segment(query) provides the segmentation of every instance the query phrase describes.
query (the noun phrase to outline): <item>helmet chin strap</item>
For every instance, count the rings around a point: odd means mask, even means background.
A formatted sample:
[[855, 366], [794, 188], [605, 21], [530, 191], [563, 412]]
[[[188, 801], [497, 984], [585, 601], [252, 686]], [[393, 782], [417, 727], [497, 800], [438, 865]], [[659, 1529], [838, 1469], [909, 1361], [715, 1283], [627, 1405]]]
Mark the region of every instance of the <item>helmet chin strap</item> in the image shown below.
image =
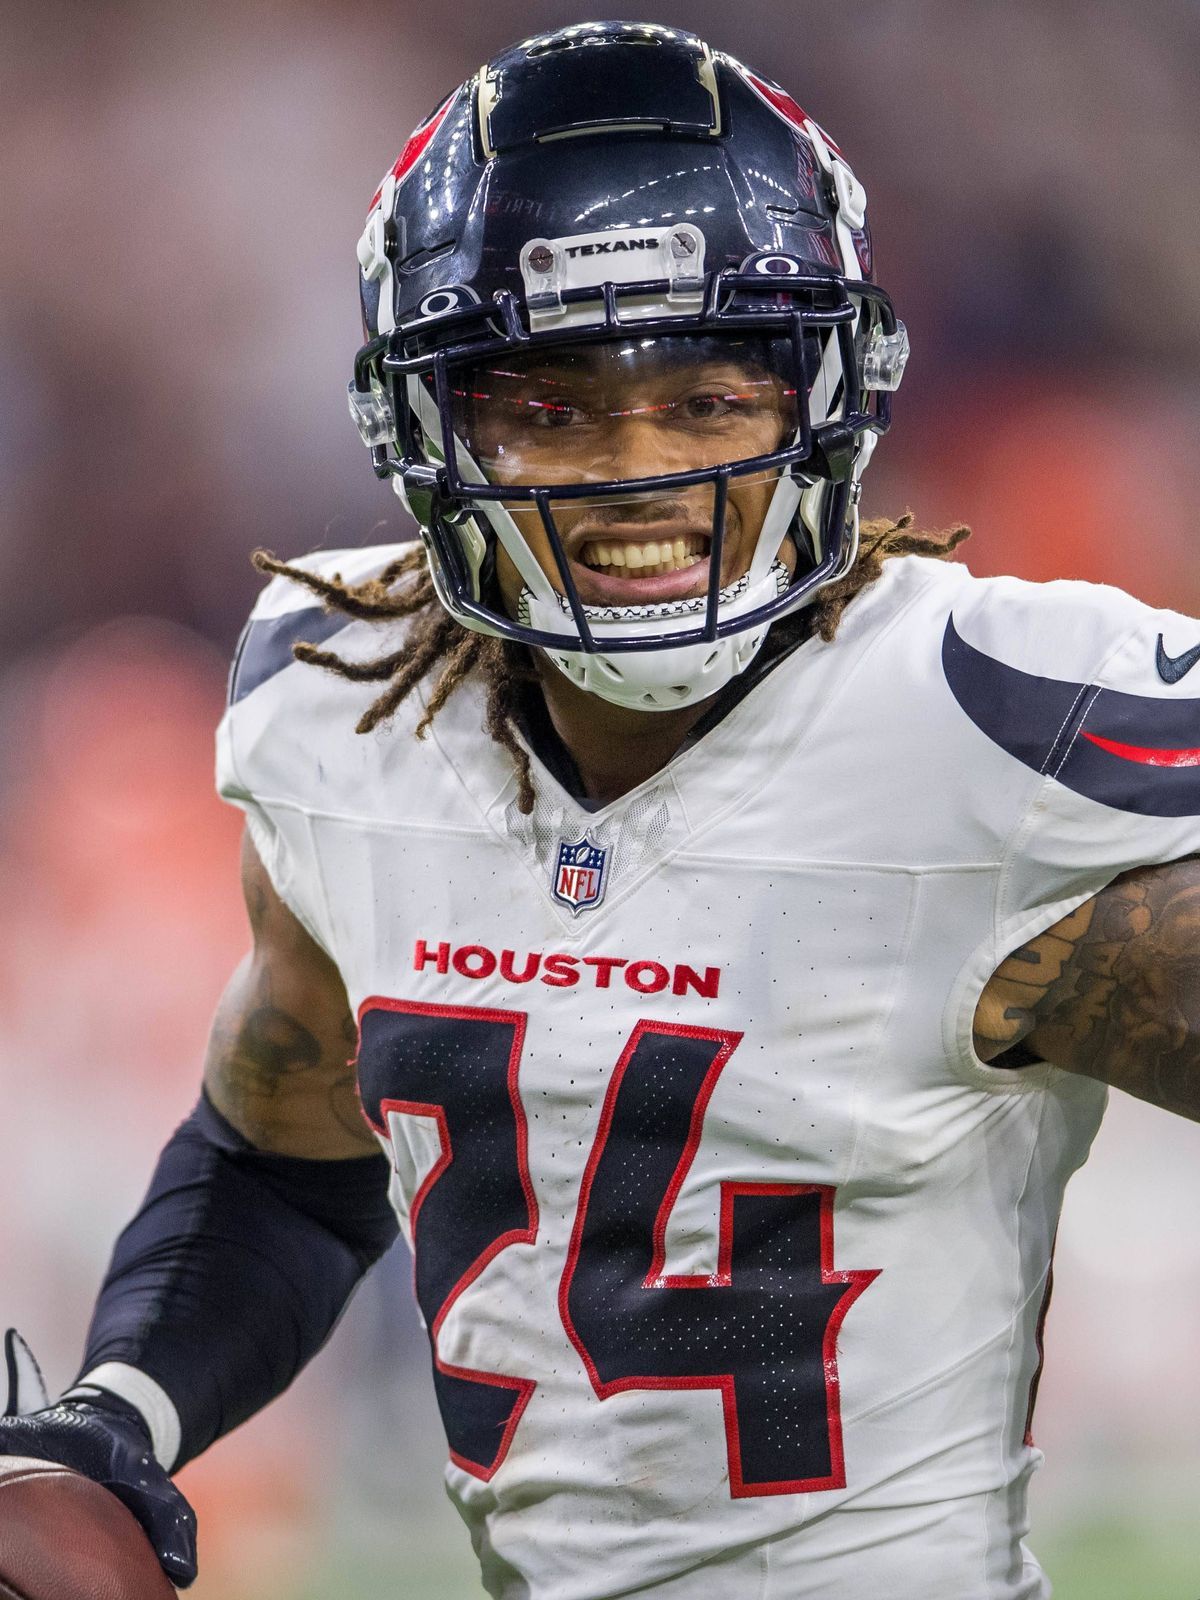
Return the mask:
[[[684, 601], [675, 616], [660, 615], [669, 607], [652, 605], [615, 608], [587, 608], [589, 624], [600, 649], [592, 653], [542, 646], [543, 654], [578, 687], [610, 702], [643, 712], [673, 710], [708, 699], [751, 663], [766, 637], [767, 625], [704, 642], [639, 651], [603, 652], [604, 634], [627, 635], [631, 627], [650, 626], [660, 635], [695, 628], [698, 619], [695, 610], [683, 611]], [[777, 561], [757, 584], [751, 584], [748, 574], [726, 590], [718, 613], [724, 620], [748, 613], [783, 593], [791, 579], [786, 565]], [[563, 620], [563, 601], [558, 595], [552, 608], [525, 591], [521, 598], [521, 613], [533, 626], [550, 631]], [[690, 603], [702, 609], [703, 600]]]
[[[669, 711], [707, 700], [750, 665], [766, 638], [767, 626], [723, 636], [715, 641], [677, 645], [665, 644], [653, 650], [605, 653], [602, 647], [605, 634], [626, 635], [641, 628], [659, 635], [694, 630], [705, 601], [585, 608], [592, 635], [601, 648], [594, 652], [544, 647], [546, 657], [578, 687], [612, 703], [642, 712]], [[776, 485], [746, 574], [722, 591], [717, 617], [723, 622], [748, 613], [784, 593], [793, 575], [778, 557], [795, 521], [803, 490], [793, 477], [784, 474]], [[569, 616], [563, 597], [555, 593], [550, 604], [527, 587], [520, 598], [520, 618], [545, 631], [558, 631]]]
[[[751, 664], [766, 638], [768, 624], [744, 632], [728, 634], [715, 641], [609, 654], [544, 648], [543, 654], [577, 686], [610, 702], [643, 712], [674, 710], [709, 699]], [[722, 621], [746, 614], [786, 591], [793, 575], [779, 556], [788, 534], [805, 526], [804, 511], [811, 505], [818, 528], [821, 500], [830, 487], [825, 481], [803, 485], [790, 475], [781, 478], [774, 492], [746, 575], [723, 591], [717, 614]], [[601, 647], [606, 633], [624, 634], [641, 626], [660, 634], [685, 631], [696, 625], [696, 610], [703, 602], [679, 602], [673, 616], [662, 604], [613, 608], [585, 608], [592, 634]], [[564, 599], [556, 593], [550, 605], [527, 589], [521, 595], [521, 619], [547, 631], [556, 631], [568, 614]], [[858, 515], [856, 498], [848, 518], [839, 576], [853, 563], [858, 543]], [[855, 481], [861, 472], [856, 461]]]

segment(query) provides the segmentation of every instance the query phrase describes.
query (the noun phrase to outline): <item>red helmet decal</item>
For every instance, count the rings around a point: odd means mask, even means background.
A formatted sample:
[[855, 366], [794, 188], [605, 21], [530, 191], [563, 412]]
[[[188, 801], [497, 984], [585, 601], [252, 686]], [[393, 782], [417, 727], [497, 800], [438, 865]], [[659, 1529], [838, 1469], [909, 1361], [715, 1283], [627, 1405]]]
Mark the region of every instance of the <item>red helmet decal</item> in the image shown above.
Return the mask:
[[760, 77], [748, 68], [742, 68], [747, 80], [757, 92], [781, 117], [807, 136], [806, 123], [810, 123], [819, 130], [827, 145], [840, 156], [842, 152], [836, 143], [821, 126], [789, 94]]
[[[456, 90], [410, 137], [387, 175], [395, 178], [398, 185], [405, 179], [418, 162], [445, 119], [457, 95]], [[382, 181], [374, 194], [368, 208], [368, 215], [380, 201], [383, 186]]]

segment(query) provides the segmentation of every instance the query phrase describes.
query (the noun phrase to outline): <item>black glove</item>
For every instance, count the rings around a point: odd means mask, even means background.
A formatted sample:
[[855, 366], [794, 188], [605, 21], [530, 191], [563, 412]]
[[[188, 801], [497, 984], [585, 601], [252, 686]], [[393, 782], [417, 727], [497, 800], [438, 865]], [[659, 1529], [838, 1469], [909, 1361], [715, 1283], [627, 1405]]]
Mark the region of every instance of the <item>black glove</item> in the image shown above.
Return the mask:
[[[142, 1526], [168, 1579], [178, 1588], [188, 1587], [196, 1578], [196, 1514], [153, 1456], [150, 1433], [138, 1410], [114, 1396], [99, 1393], [94, 1400], [68, 1400], [48, 1407], [40, 1373], [25, 1343], [11, 1329], [5, 1336], [5, 1358], [8, 1374], [8, 1401], [0, 1420], [0, 1456], [20, 1456], [55, 1462], [92, 1479], [120, 1498]], [[29, 1397], [42, 1401], [40, 1409], [26, 1410]]]

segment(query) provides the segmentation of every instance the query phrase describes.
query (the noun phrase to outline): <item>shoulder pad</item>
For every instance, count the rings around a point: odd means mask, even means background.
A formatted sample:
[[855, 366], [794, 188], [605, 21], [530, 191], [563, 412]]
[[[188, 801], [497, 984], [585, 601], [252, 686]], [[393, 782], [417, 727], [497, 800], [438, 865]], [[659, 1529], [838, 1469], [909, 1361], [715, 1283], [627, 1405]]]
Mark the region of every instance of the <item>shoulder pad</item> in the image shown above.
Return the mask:
[[[328, 610], [313, 593], [295, 580], [275, 575], [263, 589], [240, 636], [229, 675], [227, 704], [234, 705], [293, 662], [292, 645], [301, 638], [319, 644], [352, 624], [353, 619], [338, 610]], [[400, 544], [317, 552], [300, 557], [291, 564], [314, 573], [357, 585], [385, 568], [405, 547]]]
[[1033, 582], [1006, 576], [991, 578], [971, 578], [952, 598], [954, 630], [969, 643], [1022, 669], [1047, 676], [1079, 678], [1092, 675], [1150, 609], [1120, 588], [1074, 580]]
[[948, 616], [942, 643], [942, 663], [949, 688], [963, 711], [989, 739], [1026, 765], [1087, 798], [1128, 813], [1162, 817], [1200, 816], [1200, 670], [1189, 684], [1187, 675], [1200, 661], [1200, 623], [1174, 612], [1156, 611], [1119, 590], [1081, 583], [1027, 584], [1007, 579], [983, 582]]

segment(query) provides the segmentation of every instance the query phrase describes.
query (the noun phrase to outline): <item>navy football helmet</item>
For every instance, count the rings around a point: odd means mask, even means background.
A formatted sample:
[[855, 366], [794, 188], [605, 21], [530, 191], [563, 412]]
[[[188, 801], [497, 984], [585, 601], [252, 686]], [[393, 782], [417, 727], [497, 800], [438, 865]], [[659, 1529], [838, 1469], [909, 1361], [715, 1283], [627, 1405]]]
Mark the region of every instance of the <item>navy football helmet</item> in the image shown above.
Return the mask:
[[[389, 477], [420, 525], [439, 599], [465, 627], [538, 646], [577, 684], [612, 701], [650, 711], [706, 698], [751, 662], [773, 620], [795, 610], [847, 571], [856, 556], [860, 483], [907, 359], [907, 338], [886, 294], [874, 285], [865, 193], [834, 141], [782, 89], [689, 33], [658, 25], [603, 22], [572, 26], [513, 46], [452, 93], [415, 132], [376, 192], [358, 248], [365, 341], [356, 359], [349, 407], [381, 477]], [[663, 461], [663, 470], [635, 477], [604, 477], [563, 459], [559, 473], [498, 473], [479, 411], [547, 356], [593, 369], [606, 355], [662, 369], [729, 348], [787, 399], [786, 425], [752, 455]], [[645, 605], [584, 603], [560, 525], [565, 507], [706, 494], [707, 593]], [[730, 488], [755, 479], [774, 486], [748, 568], [721, 586]], [[510, 615], [496, 585], [498, 549], [519, 575], [522, 592]], [[549, 578], [532, 545], [549, 552], [557, 582]]]

